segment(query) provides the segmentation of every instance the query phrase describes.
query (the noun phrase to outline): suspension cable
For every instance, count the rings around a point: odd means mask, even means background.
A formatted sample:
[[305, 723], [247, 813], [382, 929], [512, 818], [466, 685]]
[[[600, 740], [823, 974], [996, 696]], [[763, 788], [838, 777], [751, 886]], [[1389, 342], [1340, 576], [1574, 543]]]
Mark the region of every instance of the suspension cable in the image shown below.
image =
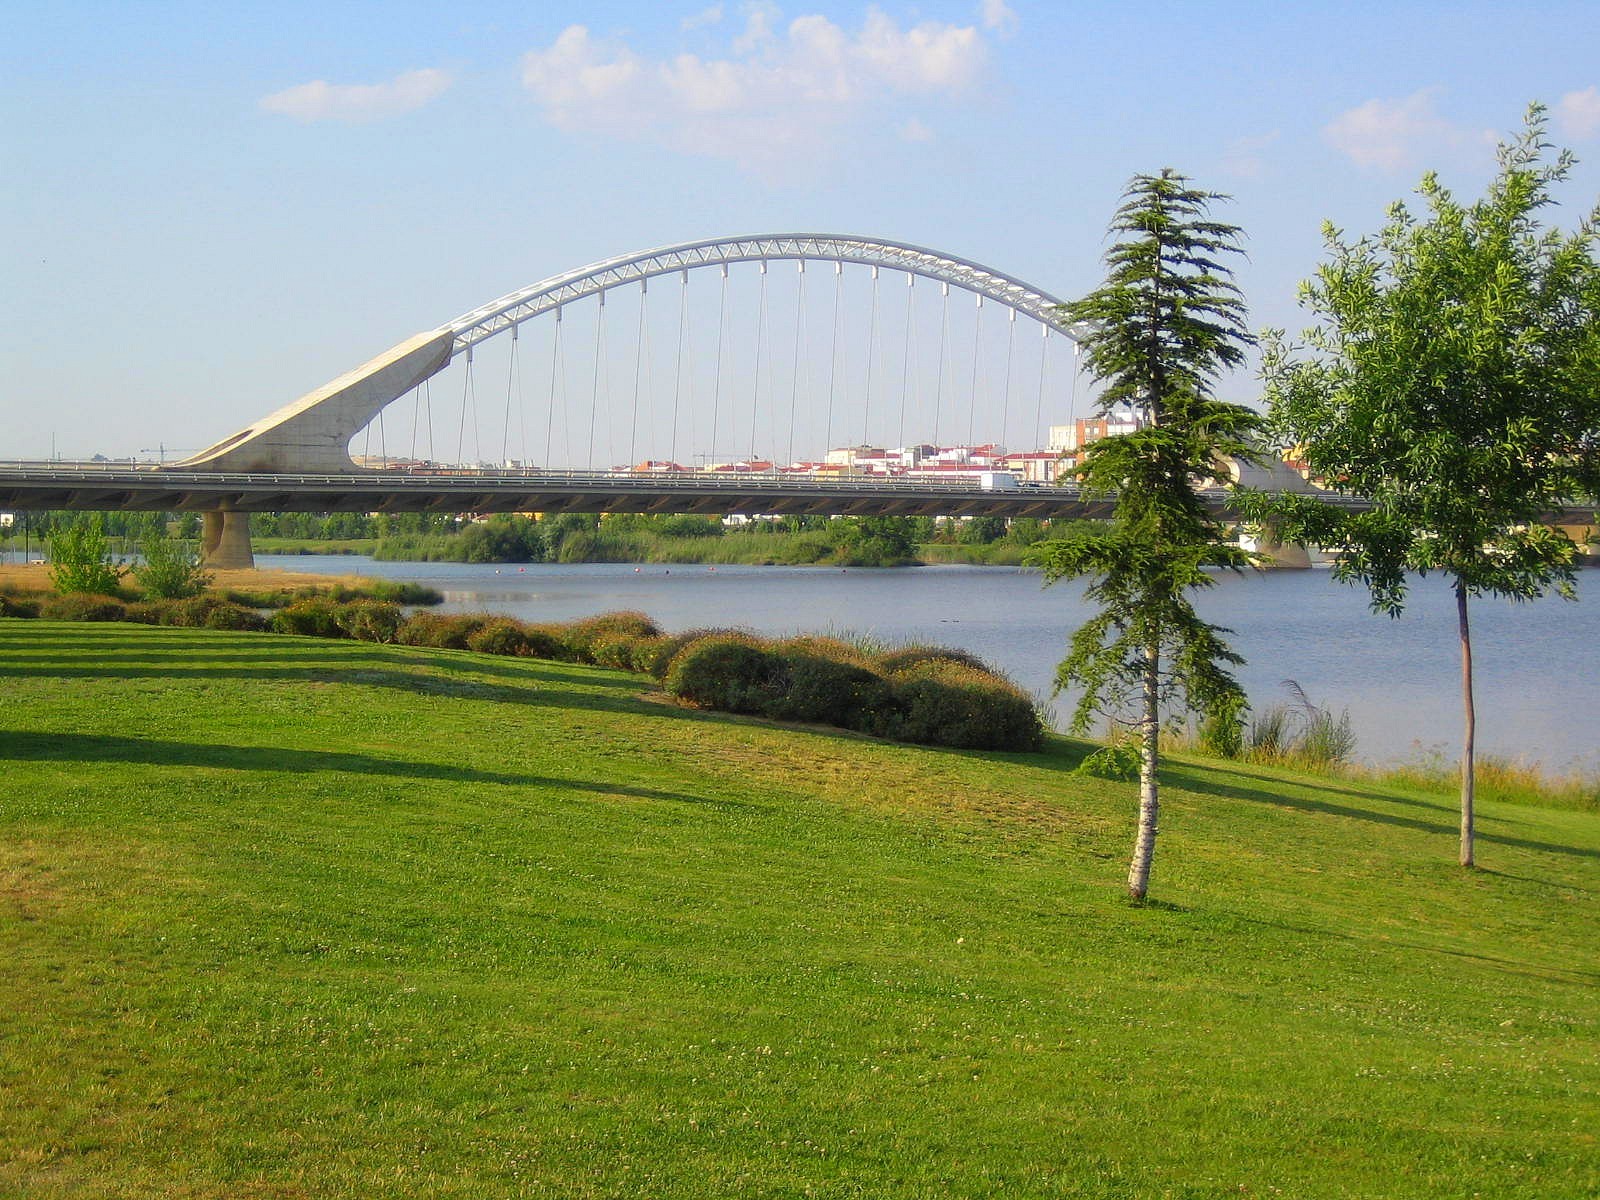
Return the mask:
[[[688, 269], [681, 272], [680, 319], [674, 385], [673, 411], [670, 442], [669, 463], [677, 465], [677, 434], [679, 418], [680, 396], [683, 378], [683, 364], [686, 342], [688, 342]], [[692, 373], [692, 342], [689, 346]], [[691, 375], [690, 395], [691, 405], [693, 396]]]
[[589, 469], [594, 470], [594, 444], [596, 421], [601, 391], [602, 371], [605, 337], [605, 290], [597, 291], [598, 308], [591, 392], [590, 423], [588, 446], [586, 461]]
[[632, 410], [629, 447], [629, 462], [630, 468], [638, 463], [637, 454], [638, 408], [640, 388], [641, 355], [646, 333], [646, 318], [648, 287], [648, 278], [640, 278], [640, 299], [638, 327], [635, 344], [635, 357], [633, 375]]
[[949, 329], [949, 306], [950, 286], [948, 282], [941, 282], [941, 288], [943, 300], [941, 330], [936, 388], [933, 441], [936, 448], [940, 448], [940, 423], [942, 415], [942, 399], [948, 351]]
[[437, 464], [437, 454], [435, 444], [431, 400], [431, 379], [423, 381], [423, 395], [427, 421], [429, 457], [429, 461]]
[[[905, 425], [908, 397], [910, 389], [910, 369], [915, 327], [913, 306], [915, 275], [907, 271], [907, 296], [904, 351], [901, 382], [901, 399], [898, 446], [902, 452], [905, 448]], [[900, 465], [904, 466], [903, 454]]]
[[868, 348], [864, 392], [862, 446], [870, 445], [869, 433], [874, 360], [876, 352], [878, 321], [879, 283], [879, 267], [875, 263], [871, 268], [871, 278], [872, 282]]
[[[543, 466], [547, 471], [550, 467], [558, 381], [558, 365], [562, 359], [562, 308], [558, 305], [554, 311], [554, 329], [552, 337], [551, 372], [547, 406], [547, 431]], [[565, 393], [565, 374], [563, 370], [560, 374], [560, 392], [564, 407]], [[568, 429], [568, 423], [564, 420], [564, 430]]]
[[1040, 447], [1042, 436], [1042, 411], [1046, 387], [1049, 343], [1051, 330], [1049, 324], [1041, 324], [1042, 335], [1041, 344], [1040, 370], [1034, 427], [1035, 448]]
[[838, 348], [840, 324], [842, 312], [843, 262], [835, 262], [836, 284], [834, 294], [834, 303], [830, 353], [827, 412], [825, 428], [824, 451], [825, 455], [832, 450], [831, 428], [835, 397], [835, 390], [839, 352]]
[[755, 365], [752, 395], [750, 450], [747, 460], [747, 466], [755, 461], [756, 429], [760, 391], [763, 339], [765, 333], [767, 316], [767, 263], [764, 259], [759, 263], [760, 275], [760, 288], [755, 353]]
[[[802, 347], [805, 340], [805, 259], [797, 260], [798, 276], [798, 290], [793, 365], [791, 376], [791, 402], [789, 414], [788, 435], [786, 456], [791, 465], [795, 462], [794, 447], [795, 424], [802, 367]], [[806, 380], [809, 385], [809, 372]]]
[[978, 397], [978, 379], [981, 344], [983, 305], [983, 295], [979, 293], [975, 295], [976, 301], [973, 350], [971, 374], [969, 389], [969, 419], [967, 435], [967, 444], [970, 450], [974, 441], [974, 426]]
[[1001, 444], [1009, 449], [1008, 433], [1013, 361], [1015, 342], [1017, 309], [1007, 308], [1009, 320], [1002, 414]]
[[411, 431], [411, 437], [409, 458], [414, 462], [416, 458], [418, 425], [421, 409], [421, 396], [422, 386], [420, 382], [413, 391], [413, 417]]
[[721, 294], [718, 317], [718, 335], [713, 392], [713, 409], [711, 427], [710, 445], [708, 455], [708, 466], [716, 466], [716, 441], [720, 416], [720, 395], [722, 379], [722, 366], [726, 324], [727, 296], [729, 273], [728, 265], [725, 263], [721, 265]]
[[[456, 458], [457, 465], [464, 462], [464, 437], [469, 403], [473, 410], [473, 422], [476, 442], [477, 438], [477, 419], [473, 381], [473, 347], [469, 346], [466, 353], [463, 394], [458, 432], [458, 450]], [[479, 457], [481, 461], [481, 447]]]
[[513, 324], [511, 331], [511, 344], [508, 367], [505, 411], [503, 424], [501, 466], [505, 467], [509, 465], [509, 431], [513, 397], [513, 390], [516, 378], [519, 349], [519, 326]]

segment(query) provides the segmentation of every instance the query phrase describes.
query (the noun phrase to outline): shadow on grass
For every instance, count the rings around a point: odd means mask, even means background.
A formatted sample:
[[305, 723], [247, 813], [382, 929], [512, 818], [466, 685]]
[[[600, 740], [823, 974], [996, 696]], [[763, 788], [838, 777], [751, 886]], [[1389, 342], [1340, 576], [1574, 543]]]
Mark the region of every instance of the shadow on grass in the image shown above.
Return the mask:
[[278, 747], [243, 746], [68, 733], [11, 733], [0, 737], [0, 762], [114, 763], [296, 774], [338, 772], [397, 778], [534, 787], [733, 809], [752, 807], [742, 802], [640, 787], [537, 775], [490, 771], [456, 765], [388, 759], [365, 754]]
[[[1163, 771], [1164, 781], [1190, 792], [1335, 816], [1409, 829], [1428, 834], [1458, 836], [1459, 828], [1453, 821], [1432, 821], [1406, 815], [1378, 811], [1282, 791], [1270, 792], [1247, 787], [1222, 785], [1187, 767], [1174, 765]], [[1533, 840], [1485, 831], [1480, 823], [1476, 836], [1482, 842], [1583, 858], [1600, 859], [1600, 850]], [[1298, 791], [1340, 796], [1369, 797], [1382, 804], [1409, 804], [1440, 811], [1438, 807], [1416, 801], [1305, 782], [1294, 785]]]

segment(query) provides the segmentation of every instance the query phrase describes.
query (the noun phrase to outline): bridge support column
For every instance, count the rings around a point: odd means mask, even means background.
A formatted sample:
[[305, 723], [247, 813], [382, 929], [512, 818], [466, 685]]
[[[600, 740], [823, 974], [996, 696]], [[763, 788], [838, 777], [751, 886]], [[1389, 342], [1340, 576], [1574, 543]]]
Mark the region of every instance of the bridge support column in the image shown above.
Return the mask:
[[249, 514], [235, 511], [208, 511], [203, 514], [201, 557], [204, 566], [216, 569], [249, 569], [254, 567], [249, 528]]
[[1267, 559], [1271, 569], [1287, 569], [1294, 570], [1308, 569], [1312, 566], [1308, 548], [1302, 543], [1286, 543], [1281, 540], [1278, 529], [1269, 524], [1257, 529], [1252, 538], [1245, 539], [1244, 544]]

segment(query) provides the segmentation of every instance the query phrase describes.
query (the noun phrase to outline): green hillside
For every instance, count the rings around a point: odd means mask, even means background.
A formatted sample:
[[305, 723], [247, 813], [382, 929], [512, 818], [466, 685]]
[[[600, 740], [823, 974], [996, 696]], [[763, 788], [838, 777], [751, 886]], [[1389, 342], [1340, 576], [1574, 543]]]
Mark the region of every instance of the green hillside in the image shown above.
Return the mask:
[[1134, 788], [1070, 775], [1082, 748], [1060, 739], [1038, 757], [928, 750], [685, 711], [660, 701], [635, 677], [587, 668], [368, 644], [142, 627], [0, 620], [0, 1194], [33, 1197], [1214, 1197], [1585, 1197], [1600, 1191], [1600, 815], [1546, 808], [1485, 806], [1478, 873], [1456, 868], [1451, 799], [1187, 760], [1172, 764], [1150, 907], [1122, 900]]

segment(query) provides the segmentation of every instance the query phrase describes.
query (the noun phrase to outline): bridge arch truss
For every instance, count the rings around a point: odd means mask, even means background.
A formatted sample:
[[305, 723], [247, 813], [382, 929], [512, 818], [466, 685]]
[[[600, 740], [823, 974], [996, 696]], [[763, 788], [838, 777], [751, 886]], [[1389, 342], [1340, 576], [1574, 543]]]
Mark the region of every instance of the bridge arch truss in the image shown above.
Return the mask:
[[798, 260], [861, 265], [879, 269], [890, 269], [960, 288], [1013, 309], [1077, 341], [1083, 331], [1062, 321], [1057, 310], [1063, 301], [1027, 283], [982, 265], [914, 245], [852, 236], [820, 234], [778, 234], [707, 240], [627, 254], [546, 279], [462, 315], [445, 327], [453, 334], [452, 354], [468, 350], [475, 344], [542, 314], [620, 286], [695, 269], [743, 263]]

